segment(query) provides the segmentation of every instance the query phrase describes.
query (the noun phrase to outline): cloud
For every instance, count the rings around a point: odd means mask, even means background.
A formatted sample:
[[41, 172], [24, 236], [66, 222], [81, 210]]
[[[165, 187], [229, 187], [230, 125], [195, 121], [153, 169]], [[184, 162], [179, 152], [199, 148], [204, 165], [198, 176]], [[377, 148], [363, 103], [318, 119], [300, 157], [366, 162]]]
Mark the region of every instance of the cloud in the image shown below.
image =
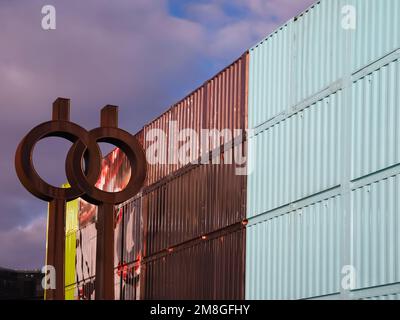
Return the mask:
[[221, 5], [217, 2], [212, 2], [210, 3], [192, 3], [186, 6], [187, 19], [195, 21], [211, 31], [215, 30], [215, 28], [219, 28], [235, 20], [226, 13]]
[[248, 9], [251, 13], [254, 18], [259, 17], [276, 17], [276, 21], [281, 23], [295, 15], [299, 13], [307, 7], [316, 2], [316, 0], [233, 0], [234, 3]]
[[184, 5], [184, 10], [187, 14], [187, 18], [205, 27], [209, 44], [205, 53], [214, 59], [219, 60], [228, 57], [231, 61], [240, 54], [280, 26], [290, 18], [299, 13], [314, 2], [314, 0], [300, 0], [296, 1], [290, 0], [211, 0], [198, 3], [190, 1]]
[[[184, 67], [193, 64], [196, 73], [196, 60], [205, 45], [201, 27], [193, 22], [169, 16], [163, 1], [118, 1], [118, 5], [114, 5], [107, 1], [87, 1], [74, 1], [50, 1], [57, 8], [57, 31], [43, 31], [40, 27], [40, 1], [33, 1], [28, 4], [8, 7], [2, 3], [0, 18], [7, 21], [7, 28], [0, 30], [1, 38], [10, 40], [7, 46], [0, 52], [1, 61], [9, 61], [1, 66], [3, 74], [0, 84], [1, 108], [13, 107], [9, 116], [15, 118], [30, 105], [32, 116], [38, 119], [45, 116], [49, 108], [49, 101], [53, 101], [56, 95], [71, 97], [78, 115], [84, 117], [88, 124], [93, 125], [93, 111], [106, 103], [112, 103], [138, 110], [141, 122], [130, 127], [137, 127], [145, 120], [149, 121], [160, 105], [170, 94], [172, 77], [178, 83], [184, 83], [180, 78]], [[152, 113], [148, 116], [141, 110], [140, 105], [145, 103]], [[128, 105], [135, 97], [139, 98], [136, 105]], [[154, 101], [142, 98], [152, 93]], [[14, 18], [24, 14], [24, 20]]]
[[41, 217], [34, 220], [26, 226], [22, 227], [18, 226], [7, 231], [0, 231], [0, 243], [2, 244], [0, 247], [1, 266], [6, 267], [20, 269], [41, 269], [45, 264], [46, 218]]

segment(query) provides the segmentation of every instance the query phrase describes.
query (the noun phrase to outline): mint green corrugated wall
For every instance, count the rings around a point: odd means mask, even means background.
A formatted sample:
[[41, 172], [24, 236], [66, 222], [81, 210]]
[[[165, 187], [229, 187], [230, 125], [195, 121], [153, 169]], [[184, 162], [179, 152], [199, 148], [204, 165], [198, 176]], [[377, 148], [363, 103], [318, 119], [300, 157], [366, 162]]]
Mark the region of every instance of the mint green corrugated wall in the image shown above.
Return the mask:
[[[290, 21], [250, 50], [249, 71], [249, 128], [254, 129], [249, 138], [249, 161], [254, 167], [248, 178], [246, 265], [246, 299], [308, 299], [315, 298], [392, 299], [400, 296], [400, 203], [397, 199], [400, 192], [400, 48], [400, 0], [322, 0]], [[342, 274], [344, 266], [353, 266], [355, 285], [351, 288], [341, 285], [346, 276]], [[344, 16], [356, 19], [356, 30], [342, 28], [348, 20]], [[355, 16], [350, 16], [349, 5], [355, 9]]]

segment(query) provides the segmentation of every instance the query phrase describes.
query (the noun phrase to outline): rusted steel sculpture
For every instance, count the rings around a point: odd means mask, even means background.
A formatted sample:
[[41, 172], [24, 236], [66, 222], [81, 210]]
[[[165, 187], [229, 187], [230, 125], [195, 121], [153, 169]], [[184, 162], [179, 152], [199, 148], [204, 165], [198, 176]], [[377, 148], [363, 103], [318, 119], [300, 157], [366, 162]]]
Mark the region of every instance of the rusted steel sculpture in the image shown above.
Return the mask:
[[[70, 99], [58, 98], [53, 104], [53, 114], [52, 121], [46, 122], [34, 128], [23, 138], [16, 151], [15, 164], [17, 174], [21, 182], [29, 192], [41, 199], [49, 202], [47, 259], [46, 264], [54, 266], [56, 271], [56, 289], [46, 291], [46, 299], [64, 299], [65, 219], [65, 211], [66, 203], [80, 197], [89, 202], [98, 206], [96, 257], [96, 289], [95, 298], [100, 300], [105, 299], [110, 300], [114, 299], [114, 254], [113, 250], [114, 242], [114, 205], [122, 203], [135, 196], [140, 190], [143, 185], [146, 175], [146, 161], [144, 151], [135, 137], [118, 127], [118, 106], [106, 106], [101, 111], [101, 126], [88, 132], [77, 124], [70, 122]], [[73, 143], [66, 160], [66, 172], [70, 188], [59, 188], [48, 184], [40, 177], [34, 168], [32, 158], [34, 148], [37, 142], [48, 137], [61, 137]], [[101, 170], [101, 152], [98, 146], [98, 142], [110, 143], [118, 147], [126, 154], [131, 166], [131, 177], [125, 189], [119, 192], [112, 193], [97, 189], [95, 185]], [[82, 167], [83, 160], [85, 164], [85, 171]]]

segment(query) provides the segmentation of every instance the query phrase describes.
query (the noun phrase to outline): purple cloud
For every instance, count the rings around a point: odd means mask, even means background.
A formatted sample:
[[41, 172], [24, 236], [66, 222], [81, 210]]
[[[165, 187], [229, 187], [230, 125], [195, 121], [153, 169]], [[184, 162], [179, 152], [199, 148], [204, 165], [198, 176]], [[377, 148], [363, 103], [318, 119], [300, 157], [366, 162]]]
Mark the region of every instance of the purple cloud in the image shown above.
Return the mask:
[[30, 222], [29, 226], [23, 227], [16, 227], [0, 233], [0, 243], [1, 241], [0, 251], [1, 263], [3, 267], [6, 267], [22, 269], [40, 269], [45, 263], [45, 252], [44, 248], [46, 239], [45, 235], [46, 233], [46, 224], [47, 220], [44, 217], [40, 217]]

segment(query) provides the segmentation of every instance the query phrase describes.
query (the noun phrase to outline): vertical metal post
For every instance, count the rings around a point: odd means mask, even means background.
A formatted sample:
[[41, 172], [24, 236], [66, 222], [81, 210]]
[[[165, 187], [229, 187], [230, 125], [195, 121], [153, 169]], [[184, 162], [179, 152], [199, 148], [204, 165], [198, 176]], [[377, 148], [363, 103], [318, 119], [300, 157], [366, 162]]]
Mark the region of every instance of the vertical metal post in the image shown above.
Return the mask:
[[[65, 218], [66, 202], [62, 199], [54, 199], [49, 203], [48, 218], [47, 250], [46, 257], [46, 265], [53, 266], [56, 272], [56, 288], [46, 290], [46, 300], [65, 300], [65, 268], [64, 264], [65, 254]], [[53, 104], [53, 112], [52, 119], [55, 121], [69, 121], [70, 109], [70, 99], [57, 98]]]
[[[114, 290], [114, 204], [105, 203], [98, 205], [97, 235], [96, 252], [96, 277], [95, 300], [114, 300], [115, 293]], [[118, 127], [118, 107], [114, 106], [105, 106], [101, 112], [101, 127]]]
[[65, 281], [64, 272], [65, 268], [64, 264], [65, 246], [65, 215], [66, 201], [57, 199], [49, 202], [48, 223], [47, 248], [46, 265], [53, 266], [56, 272], [56, 288], [46, 290], [46, 300], [64, 300], [65, 296]]
[[95, 300], [114, 300], [114, 205], [112, 204], [105, 203], [98, 206], [96, 255], [96, 277]]

